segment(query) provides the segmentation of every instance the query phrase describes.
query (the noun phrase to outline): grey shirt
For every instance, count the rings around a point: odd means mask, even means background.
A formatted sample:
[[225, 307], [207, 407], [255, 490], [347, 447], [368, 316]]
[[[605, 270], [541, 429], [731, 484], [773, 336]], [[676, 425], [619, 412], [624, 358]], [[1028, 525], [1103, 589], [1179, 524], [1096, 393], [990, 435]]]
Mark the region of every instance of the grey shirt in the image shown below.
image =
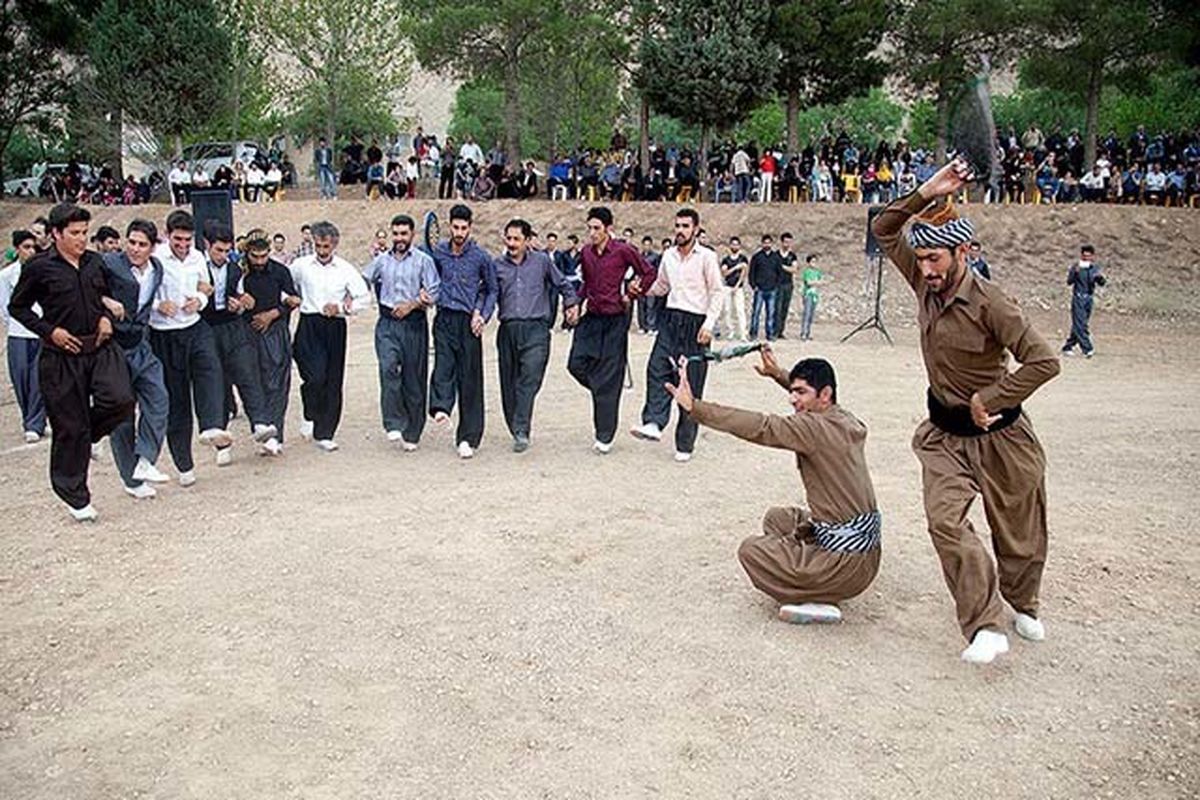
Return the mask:
[[433, 259], [424, 252], [415, 248], [410, 248], [403, 258], [398, 258], [391, 250], [378, 254], [367, 267], [363, 274], [364, 280], [375, 290], [380, 304], [393, 308], [400, 304], [418, 301], [420, 289], [424, 288], [433, 301], [437, 301], [441, 282]]
[[562, 295], [565, 309], [577, 305], [579, 300], [574, 288], [554, 264], [551, 258], [544, 252], [530, 250], [521, 264], [514, 263], [506, 253], [495, 258], [494, 263], [499, 285], [499, 317], [501, 321], [551, 318], [551, 292], [557, 291]]

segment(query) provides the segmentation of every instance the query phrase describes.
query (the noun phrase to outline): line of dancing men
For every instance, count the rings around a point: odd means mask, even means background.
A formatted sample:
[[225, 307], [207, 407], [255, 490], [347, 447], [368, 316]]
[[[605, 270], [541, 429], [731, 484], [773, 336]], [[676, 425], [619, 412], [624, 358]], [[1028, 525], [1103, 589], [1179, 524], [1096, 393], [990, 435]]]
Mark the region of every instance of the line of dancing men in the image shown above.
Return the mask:
[[[547, 368], [554, 297], [562, 298], [566, 323], [575, 329], [566, 368], [592, 396], [596, 453], [612, 450], [627, 361], [631, 303], [644, 296], [667, 298], [647, 369], [647, 391], [636, 438], [660, 440], [676, 404], [675, 460], [690, 461], [700, 424], [758, 444], [793, 451], [810, 508], [770, 508], [763, 521], [763, 534], [743, 541], [738, 556], [753, 584], [780, 603], [779, 617], [794, 622], [838, 622], [841, 602], [866, 590], [879, 568], [882, 524], [864, 454], [866, 426], [838, 404], [834, 367], [822, 359], [805, 359], [786, 372], [765, 347], [757, 371], [788, 391], [794, 413], [786, 416], [746, 411], [703, 401], [708, 349], [727, 288], [715, 252], [699, 243], [700, 215], [686, 207], [674, 217], [674, 243], [654, 266], [633, 245], [612, 236], [613, 216], [605, 206], [590, 209], [578, 291], [544, 252], [530, 249], [532, 227], [518, 218], [504, 226], [505, 253], [493, 258], [471, 239], [471, 209], [460, 204], [450, 210], [450, 235], [428, 254], [413, 246], [415, 224], [406, 214], [392, 219], [392, 248], [376, 256], [363, 272], [337, 255], [338, 230], [328, 221], [311, 225], [314, 253], [285, 266], [271, 258], [269, 237], [261, 230], [247, 234], [245, 270], [229, 262], [233, 231], [218, 223], [206, 228], [206, 254], [193, 248], [194, 220], [184, 210], [170, 214], [164, 242], [149, 220], [130, 222], [123, 252], [100, 255], [87, 249], [90, 213], [61, 203], [47, 220], [54, 247], [25, 261], [8, 306], [10, 315], [44, 343], [36, 366], [52, 431], [51, 486], [77, 521], [96, 520], [87, 481], [91, 445], [108, 434], [125, 491], [139, 499], [155, 496], [153, 484], [169, 480], [155, 464], [165, 437], [182, 486], [194, 485], [193, 418], [220, 466], [231, 462], [227, 386], [237, 387], [256, 440], [266, 455], [280, 455], [293, 358], [301, 378], [302, 434], [324, 451], [334, 451], [342, 407], [348, 318], [378, 301], [375, 335], [384, 429], [403, 450], [416, 450], [427, 418], [444, 427], [458, 405], [457, 451], [470, 459], [483, 436], [482, 333], [493, 314], [500, 318], [497, 342], [503, 414], [517, 453], [529, 448], [534, 401]], [[1058, 371], [1058, 359], [1009, 297], [966, 265], [974, 228], [941, 200], [956, 193], [970, 176], [957, 160], [878, 216], [874, 233], [918, 296], [930, 415], [912, 443], [922, 465], [928, 526], [968, 644], [962, 659], [985, 664], [1008, 650], [1001, 597], [1012, 607], [1016, 632], [1030, 641], [1045, 638], [1037, 603], [1046, 550], [1044, 456], [1020, 403]], [[975, 495], [981, 495], [992, 530], [996, 567], [966, 516]], [[433, 309], [434, 368], [428, 377], [429, 312]], [[300, 314], [293, 342], [288, 322], [292, 311]], [[1014, 373], [1006, 368], [1009, 353], [1021, 364]]]

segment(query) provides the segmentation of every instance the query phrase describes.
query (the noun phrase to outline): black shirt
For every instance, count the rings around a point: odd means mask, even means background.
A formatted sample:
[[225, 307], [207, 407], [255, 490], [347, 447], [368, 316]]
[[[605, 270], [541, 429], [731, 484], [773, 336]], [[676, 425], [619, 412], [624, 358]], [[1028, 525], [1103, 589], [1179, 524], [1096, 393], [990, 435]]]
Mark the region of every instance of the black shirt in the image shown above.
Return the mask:
[[778, 251], [772, 250], [768, 252], [761, 249], [751, 257], [749, 281], [752, 287], [759, 290], [772, 291], [776, 289], [780, 282], [783, 274], [781, 257]]
[[[79, 269], [75, 268], [60, 255], [55, 247], [34, 257], [22, 268], [20, 278], [9, 303], [10, 316], [47, 341], [54, 328], [60, 327], [76, 337], [95, 335], [100, 317], [112, 318], [100, 299], [110, 293], [102, 259], [98, 253], [88, 250], [81, 255]], [[38, 316], [31, 308], [35, 304], [41, 305], [42, 317]]]
[[242, 279], [244, 292], [254, 298], [254, 308], [250, 314], [256, 314], [273, 309], [279, 309], [282, 315], [271, 324], [282, 321], [286, 326], [291, 309], [282, 299], [283, 295], [298, 296], [290, 270], [280, 262], [269, 258], [267, 263], [263, 269], [249, 268]]
[[[737, 255], [730, 254], [725, 257], [720, 264], [727, 270], [731, 270], [738, 267], [744, 268], [748, 260], [744, 253], [739, 252]], [[724, 282], [727, 287], [736, 287], [743, 276], [741, 272], [732, 272], [724, 278]]]

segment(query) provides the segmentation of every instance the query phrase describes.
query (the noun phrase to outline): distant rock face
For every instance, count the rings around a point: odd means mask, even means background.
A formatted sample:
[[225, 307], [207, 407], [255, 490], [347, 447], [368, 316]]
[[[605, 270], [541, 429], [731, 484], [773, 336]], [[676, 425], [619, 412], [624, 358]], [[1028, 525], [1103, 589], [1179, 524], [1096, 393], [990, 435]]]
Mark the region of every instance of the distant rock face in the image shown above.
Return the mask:
[[448, 76], [425, 71], [414, 64], [411, 78], [398, 94], [398, 100], [394, 110], [395, 115], [402, 129], [409, 128], [414, 132], [417, 125], [422, 126], [426, 135], [435, 135], [443, 141], [451, 119], [451, 111], [457, 89], [461, 82]]

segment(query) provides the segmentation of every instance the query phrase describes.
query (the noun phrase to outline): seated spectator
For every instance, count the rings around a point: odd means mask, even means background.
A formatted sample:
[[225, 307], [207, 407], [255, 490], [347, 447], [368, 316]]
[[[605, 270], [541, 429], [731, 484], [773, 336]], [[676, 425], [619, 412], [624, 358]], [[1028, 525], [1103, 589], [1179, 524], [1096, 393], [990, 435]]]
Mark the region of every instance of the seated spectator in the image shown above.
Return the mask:
[[574, 167], [572, 159], [568, 155], [564, 155], [553, 161], [549, 169], [549, 174], [547, 183], [550, 194], [553, 200], [556, 187], [563, 186], [566, 199], [573, 199], [575, 195], [573, 183], [574, 177], [573, 171]]
[[365, 195], [369, 200], [375, 200], [380, 199], [384, 192], [385, 168], [381, 160], [370, 162], [367, 167], [367, 181]]
[[1144, 199], [1147, 204], [1164, 205], [1166, 194], [1167, 176], [1161, 169], [1160, 165], [1156, 162], [1151, 164], [1150, 169], [1144, 179]]
[[[174, 203], [179, 206], [190, 201], [190, 195], [192, 174], [184, 161], [180, 161], [168, 174], [169, 183], [172, 191]], [[47, 175], [48, 179], [54, 176]]]
[[406, 195], [407, 199], [415, 199], [417, 186], [420, 176], [420, 159], [414, 154], [409, 157], [405, 165]]
[[245, 165], [240, 161], [233, 162], [233, 175], [230, 187], [231, 197], [234, 202], [245, 199]]
[[1083, 202], [1101, 202], [1105, 197], [1107, 189], [1105, 179], [1101, 172], [1101, 168], [1097, 163], [1092, 169], [1080, 179], [1080, 188]]
[[495, 197], [496, 185], [486, 170], [480, 170], [474, 181], [471, 192], [471, 199], [479, 201], [491, 200]]
[[863, 198], [861, 186], [861, 176], [857, 173], [857, 168], [848, 163], [847, 170], [842, 176], [842, 202], [851, 203], [861, 203]]
[[245, 196], [246, 201], [252, 203], [258, 202], [260, 198], [260, 193], [265, 182], [265, 176], [256, 162], [251, 162], [246, 169]]
[[210, 187], [211, 180], [209, 175], [202, 163], [198, 161], [192, 174], [192, 187], [195, 189], [206, 189]]
[[1142, 200], [1142, 195], [1144, 176], [1144, 172], [1140, 164], [1135, 163], [1124, 173], [1122, 184], [1122, 204], [1139, 204]]
[[518, 189], [517, 194], [520, 199], [536, 199], [538, 192], [538, 173], [535, 165], [533, 161], [526, 161], [522, 168], [517, 180]]
[[398, 199], [407, 194], [407, 180], [404, 171], [399, 162], [391, 161], [387, 167], [387, 173], [384, 184], [384, 191], [389, 199]]
[[601, 193], [603, 197], [615, 200], [619, 200], [621, 195], [622, 171], [619, 163], [615, 158], [606, 164], [601, 174]]
[[1079, 181], [1069, 168], [1064, 171], [1059, 189], [1058, 200], [1063, 203], [1073, 203], [1080, 201]]
[[470, 199], [477, 172], [476, 162], [472, 159], [466, 158], [459, 158], [455, 168], [455, 187], [459, 199]]
[[282, 172], [277, 164], [272, 162], [267, 170], [264, 181], [264, 191], [269, 201], [274, 202], [277, 200], [283, 179]]
[[1172, 205], [1179, 206], [1185, 205], [1187, 200], [1187, 171], [1181, 161], [1169, 175], [1167, 179], [1166, 194], [1167, 199]]
[[894, 196], [895, 176], [888, 161], [885, 159], [879, 163], [876, 173], [876, 181], [878, 198], [877, 202], [884, 204], [890, 203]]
[[864, 202], [874, 204], [878, 202], [878, 183], [875, 163], [868, 163], [867, 167], [861, 176], [861, 191]]
[[715, 184], [713, 202], [720, 203], [723, 195], [727, 195], [731, 204], [734, 200], [736, 183], [730, 170], [726, 169], [718, 178]]
[[676, 167], [676, 175], [678, 190], [676, 198], [677, 202], [684, 203], [700, 195], [700, 182], [690, 154], [685, 152]]
[[599, 194], [599, 169], [590, 156], [585, 155], [579, 164], [578, 171], [579, 190], [580, 196], [591, 199]]

